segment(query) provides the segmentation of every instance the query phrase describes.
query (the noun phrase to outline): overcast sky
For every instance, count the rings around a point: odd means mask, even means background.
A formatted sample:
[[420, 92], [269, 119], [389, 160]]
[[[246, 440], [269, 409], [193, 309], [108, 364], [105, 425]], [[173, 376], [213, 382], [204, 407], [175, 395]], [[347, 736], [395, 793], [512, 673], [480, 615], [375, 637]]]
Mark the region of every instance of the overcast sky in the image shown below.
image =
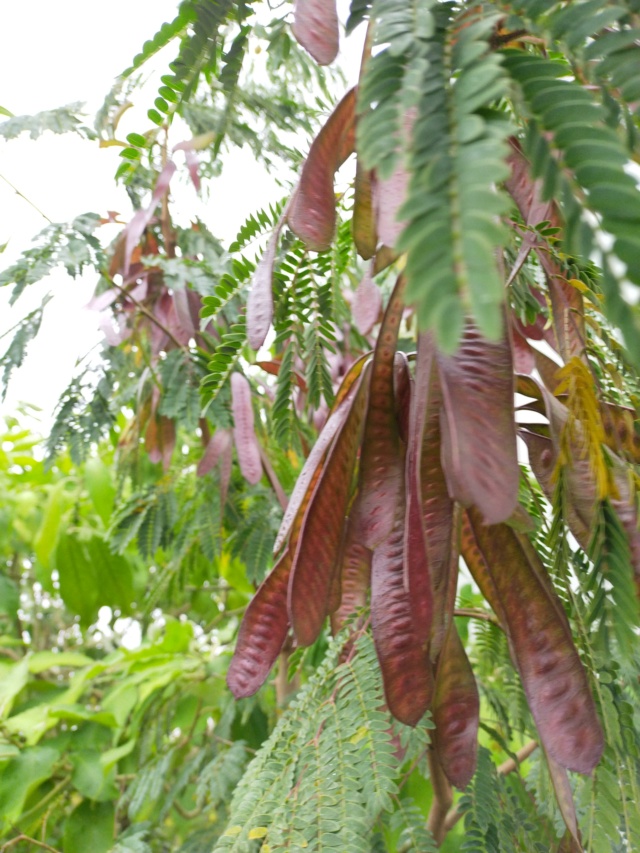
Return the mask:
[[[108, 3], [91, 3], [86, 0], [25, 0], [0, 7], [0, 105], [16, 115], [30, 114], [77, 101], [85, 102], [89, 124], [117, 76], [165, 21], [174, 18], [178, 0], [112, 0]], [[120, 161], [117, 148], [101, 148], [74, 135], [57, 136], [48, 133], [35, 142], [26, 135], [0, 145], [0, 246], [8, 241], [7, 249], [0, 256], [0, 270], [11, 264], [30, 243], [33, 236], [48, 224], [36, 207], [54, 222], [67, 221], [87, 211], [103, 214], [112, 209], [128, 218], [131, 210], [125, 191], [114, 184], [113, 176]], [[56, 296], [47, 308], [41, 335], [31, 348], [26, 365], [15, 374], [6, 401], [0, 404], [0, 414], [14, 413], [19, 400], [36, 404], [44, 409], [43, 426], [45, 430], [56, 401], [72, 375], [76, 361], [101, 339], [94, 316], [85, 309], [96, 281], [93, 273], [74, 281], [61, 271], [27, 291], [11, 311], [8, 307], [8, 292], [0, 290], [0, 335], [51, 292]], [[212, 189], [212, 200], [205, 206], [187, 183], [172, 192], [188, 215], [201, 215], [219, 237], [230, 240], [248, 213], [282, 195], [274, 180], [246, 155], [225, 156], [225, 170]], [[150, 81], [149, 90], [123, 118], [118, 135], [144, 131], [149, 123], [146, 114], [157, 89], [157, 80]], [[161, 74], [165, 73], [176, 47], [171, 46], [154, 61]], [[103, 241], [112, 239], [115, 234], [115, 230], [101, 229]], [[32, 202], [33, 206], [15, 193], [6, 181], [10, 182]], [[354, 66], [354, 39], [350, 39], [350, 64]], [[4, 352], [11, 337], [0, 340], [0, 355]], [[238, 192], [238, 179], [252, 194]], [[224, 204], [214, 203], [217, 196]]]

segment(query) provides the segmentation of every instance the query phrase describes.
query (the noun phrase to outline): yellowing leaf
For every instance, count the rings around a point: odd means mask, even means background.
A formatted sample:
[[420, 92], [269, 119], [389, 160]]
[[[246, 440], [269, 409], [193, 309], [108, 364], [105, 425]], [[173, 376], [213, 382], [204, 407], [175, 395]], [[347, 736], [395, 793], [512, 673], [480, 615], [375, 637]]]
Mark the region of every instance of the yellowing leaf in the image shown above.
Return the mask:
[[589, 288], [582, 282], [578, 279], [570, 279], [566, 282], [582, 293], [586, 293], [589, 292]]
[[232, 837], [236, 836], [240, 834], [242, 830], [242, 826], [238, 825], [235, 825], [228, 828], [224, 833], [224, 837]]
[[263, 826], [253, 827], [249, 832], [248, 837], [250, 839], [256, 839], [265, 837], [268, 831], [268, 828]]
[[369, 732], [368, 728], [365, 726], [360, 726], [354, 734], [349, 740], [351, 744], [355, 745], [368, 736]]

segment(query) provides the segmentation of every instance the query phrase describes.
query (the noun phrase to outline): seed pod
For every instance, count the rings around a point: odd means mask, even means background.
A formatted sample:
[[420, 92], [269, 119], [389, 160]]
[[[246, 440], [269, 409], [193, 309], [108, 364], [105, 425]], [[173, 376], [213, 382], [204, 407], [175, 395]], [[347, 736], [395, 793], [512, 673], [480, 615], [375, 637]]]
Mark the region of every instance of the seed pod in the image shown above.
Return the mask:
[[[289, 589], [289, 611], [294, 633], [300, 645], [305, 646], [313, 643], [322, 629], [322, 625], [332, 606], [338, 608], [340, 601], [339, 596], [332, 596], [335, 574], [339, 568], [357, 453], [360, 442], [364, 415], [366, 410], [369, 372], [366, 368], [359, 380], [348, 415], [328, 452], [318, 481], [304, 516], [292, 565]], [[339, 592], [339, 583], [335, 582], [335, 591]]]
[[520, 535], [506, 525], [484, 526], [478, 510], [468, 510], [467, 536], [472, 535], [476, 551], [467, 561], [467, 550], [463, 551], [468, 565], [481, 589], [489, 592], [489, 600], [506, 629], [514, 662], [519, 670], [526, 696], [544, 746], [550, 757], [567, 769], [589, 774], [598, 762], [603, 751], [603, 736], [585, 672], [573, 642], [566, 619], [560, 615], [561, 605], [552, 591], [550, 581], [541, 581], [545, 571], [534, 549], [523, 548]]
[[411, 401], [408, 434], [405, 477], [406, 481], [406, 504], [404, 554], [404, 581], [409, 597], [415, 627], [421, 636], [426, 647], [431, 636], [433, 616], [433, 594], [424, 525], [421, 468], [422, 445], [429, 398], [431, 369], [433, 358], [433, 349], [428, 338], [424, 334], [419, 337], [414, 390]]
[[347, 531], [341, 575], [341, 600], [339, 608], [331, 615], [331, 628], [334, 635], [340, 631], [350, 616], [360, 608], [365, 606], [371, 579], [371, 572], [372, 552], [357, 542], [354, 537], [354, 525], [349, 521]]
[[262, 465], [259, 448], [254, 428], [254, 417], [249, 383], [241, 373], [234, 372], [231, 377], [232, 410], [234, 419], [234, 436], [240, 469], [247, 482], [254, 485], [260, 481], [262, 474]]
[[339, 30], [337, 10], [335, 0], [296, 0], [294, 11], [294, 20], [292, 30], [296, 39], [320, 65], [328, 65], [336, 58], [339, 48]]
[[400, 276], [392, 294], [384, 316], [374, 354], [371, 375], [368, 410], [366, 416], [360, 461], [359, 497], [353, 512], [360, 542], [372, 550], [388, 537], [393, 527], [404, 481], [404, 461], [402, 457], [398, 426], [395, 412], [394, 379], [394, 362], [400, 324], [403, 308], [404, 278]]
[[432, 714], [435, 725], [433, 740], [438, 757], [446, 776], [452, 785], [462, 789], [469, 783], [475, 771], [477, 760], [479, 717], [479, 696], [473, 672], [453, 619], [449, 624], [437, 664]]
[[353, 364], [344, 378], [336, 396], [332, 410], [306, 461], [293, 489], [274, 544], [274, 553], [278, 552], [289, 535], [295, 517], [299, 514], [303, 514], [321, 473], [326, 454], [336, 435], [344, 423], [349, 413], [355, 389], [355, 385], [369, 356], [363, 356]]
[[398, 512], [394, 526], [389, 537], [374, 551], [372, 565], [371, 594], [371, 616], [374, 641], [382, 673], [386, 700], [389, 710], [400, 721], [408, 725], [416, 725], [430, 704], [433, 692], [433, 676], [429, 659], [420, 635], [415, 628], [408, 596], [404, 584], [404, 527], [403, 512]]
[[289, 626], [287, 610], [287, 594], [291, 562], [290, 552], [286, 551], [260, 586], [246, 610], [240, 627], [235, 652], [227, 673], [227, 684], [236, 698], [243, 698], [254, 694], [264, 683], [283, 646]]
[[[420, 460], [421, 495], [427, 557], [433, 600], [433, 611], [431, 645], [431, 660], [436, 659], [444, 638], [445, 628], [446, 594], [452, 542], [454, 502], [450, 498], [441, 462], [441, 440], [440, 425], [441, 393], [436, 360], [432, 359], [428, 376], [418, 372], [416, 366], [416, 382], [428, 382], [429, 389]], [[422, 344], [419, 339], [419, 351]]]
[[313, 142], [301, 173], [299, 182], [291, 201], [291, 205], [288, 215], [288, 223], [294, 233], [313, 251], [326, 251], [333, 241], [336, 224], [336, 205], [334, 189], [334, 173], [354, 150], [355, 140], [355, 89], [351, 89], [338, 104]]
[[519, 480], [513, 407], [514, 393], [513, 369], [509, 339], [506, 330], [501, 341], [495, 344], [483, 338], [475, 327], [468, 321], [457, 353], [453, 356], [437, 355], [444, 406], [441, 418], [442, 440], [442, 460], [450, 496], [466, 506], [478, 506], [487, 524], [505, 521], [512, 513], [517, 502]]

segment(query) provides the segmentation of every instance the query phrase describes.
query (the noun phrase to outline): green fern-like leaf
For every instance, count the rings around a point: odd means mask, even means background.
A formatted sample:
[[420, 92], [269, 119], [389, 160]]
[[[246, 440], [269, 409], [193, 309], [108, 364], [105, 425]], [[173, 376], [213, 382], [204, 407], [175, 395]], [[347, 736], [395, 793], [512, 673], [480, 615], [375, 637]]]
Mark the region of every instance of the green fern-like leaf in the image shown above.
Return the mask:
[[229, 331], [224, 333], [220, 342], [208, 364], [209, 372], [202, 381], [202, 389], [207, 408], [213, 402], [226, 382], [238, 359], [242, 348], [246, 342], [247, 338], [246, 324], [243, 320], [230, 327]]

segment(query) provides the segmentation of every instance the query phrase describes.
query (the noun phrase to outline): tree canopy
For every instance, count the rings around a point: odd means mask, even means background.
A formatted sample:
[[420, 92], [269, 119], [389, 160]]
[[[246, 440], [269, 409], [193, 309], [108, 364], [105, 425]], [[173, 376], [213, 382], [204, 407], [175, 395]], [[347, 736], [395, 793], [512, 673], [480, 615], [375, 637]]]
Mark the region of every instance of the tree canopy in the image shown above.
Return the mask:
[[[33, 435], [24, 410], [6, 419], [0, 447], [0, 850], [108, 853], [298, 851], [611, 851], [640, 850], [639, 627], [640, 287], [640, 4], [527, 0], [514, 3], [353, 1], [343, 29], [333, 3], [304, 0], [276, 7], [223, 0], [184, 0], [118, 79], [91, 127], [76, 105], [0, 121], [0, 136], [71, 132], [122, 150], [115, 179], [126, 187], [134, 213], [90, 212], [48, 226], [0, 277], [13, 302], [59, 265], [72, 277], [93, 269], [104, 345], [70, 377], [47, 436]], [[245, 146], [267, 170], [283, 169], [281, 201], [253, 210], [251, 187], [238, 185], [247, 202], [247, 220], [228, 246], [200, 220], [176, 221], [170, 191], [181, 178], [207, 194], [229, 149]], [[121, 115], [140, 94], [138, 73], [161, 49], [174, 50], [144, 127], [121, 137]], [[4, 336], [3, 389], [38, 334], [46, 301]], [[341, 40], [366, 27], [360, 80], [348, 91], [335, 61]], [[107, 246], [100, 229], [115, 222], [120, 234]]]

